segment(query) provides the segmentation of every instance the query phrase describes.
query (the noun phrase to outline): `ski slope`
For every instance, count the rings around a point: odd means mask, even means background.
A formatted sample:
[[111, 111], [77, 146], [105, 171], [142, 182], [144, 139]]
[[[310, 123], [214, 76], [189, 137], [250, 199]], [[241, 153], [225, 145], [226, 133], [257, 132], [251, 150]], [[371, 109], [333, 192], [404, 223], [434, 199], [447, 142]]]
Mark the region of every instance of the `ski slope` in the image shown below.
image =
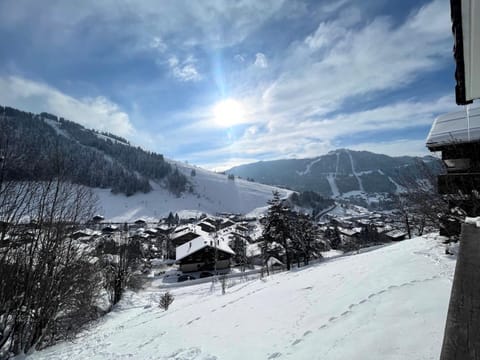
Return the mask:
[[[185, 174], [193, 186], [193, 193], [187, 192], [178, 197], [173, 194], [158, 184], [151, 182], [153, 190], [147, 194], [139, 193], [129, 197], [122, 194], [112, 194], [109, 189], [93, 189], [99, 200], [99, 211], [107, 220], [115, 222], [125, 222], [134, 221], [140, 218], [149, 221], [158, 221], [159, 217], [167, 216], [169, 212], [177, 212], [185, 217], [196, 216], [202, 213], [214, 214], [218, 212], [239, 213], [245, 214], [267, 205], [267, 201], [272, 198], [272, 192], [275, 190], [279, 191], [282, 197], [288, 196], [291, 191], [240, 179], [229, 180], [227, 176], [182, 163], [169, 160], [173, 166], [178, 167], [179, 171]], [[197, 175], [191, 176], [192, 168]]]
[[137, 294], [130, 293], [114, 311], [71, 343], [63, 343], [31, 355], [31, 360], [90, 359], [203, 359], [252, 359], [364, 359], [368, 360], [401, 359], [438, 359], [440, 351], [454, 268], [454, 259], [444, 254], [444, 248], [436, 237], [432, 235], [397, 243], [357, 255], [340, 257], [286, 273], [279, 273], [262, 280], [243, 281], [239, 279], [228, 288], [226, 294], [222, 295], [219, 283], [212, 290], [211, 283], [173, 289], [175, 300], [168, 311], [161, 310], [157, 305], [161, 290], [155, 282], [149, 289]]

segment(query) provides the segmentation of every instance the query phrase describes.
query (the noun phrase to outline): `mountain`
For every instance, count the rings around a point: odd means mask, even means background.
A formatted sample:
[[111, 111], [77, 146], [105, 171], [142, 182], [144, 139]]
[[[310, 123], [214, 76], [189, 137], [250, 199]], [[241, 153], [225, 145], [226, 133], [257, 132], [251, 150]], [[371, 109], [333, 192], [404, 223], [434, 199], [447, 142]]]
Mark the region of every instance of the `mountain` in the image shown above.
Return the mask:
[[128, 292], [111, 313], [78, 336], [78, 341], [60, 343], [31, 355], [31, 360], [76, 359], [231, 359], [370, 359], [439, 359], [455, 263], [454, 258], [445, 254], [445, 248], [436, 236], [426, 236], [399, 242], [357, 255], [343, 256], [292, 271], [279, 273], [262, 279], [239, 277], [229, 279], [226, 294], [222, 295], [221, 284], [204, 278], [205, 283], [189, 286], [180, 283], [169, 289], [176, 298], [167, 312], [158, 307], [159, 298], [168, 289], [162, 289], [162, 279], [156, 280], [146, 289], [137, 293]]
[[361, 192], [365, 194], [386, 193], [394, 193], [400, 191], [405, 181], [410, 179], [421, 180], [425, 178], [425, 172], [436, 174], [442, 170], [441, 161], [431, 156], [419, 157], [411, 157], [407, 156], [395, 157], [363, 151], [356, 151], [345, 149], [339, 149], [312, 159], [292, 159], [269, 161], [263, 161], [234, 167], [226, 172], [267, 184], [290, 188], [299, 191], [311, 190], [326, 196], [331, 196], [335, 197], [352, 195]]
[[[0, 107], [0, 135], [1, 179], [15, 181], [40, 181], [57, 177], [92, 188], [99, 200], [99, 212], [109, 220], [121, 222], [135, 220], [139, 218], [154, 219], [167, 215], [170, 211], [181, 212], [180, 216], [190, 217], [202, 212], [214, 213], [219, 212], [247, 213], [259, 207], [264, 207], [276, 188], [230, 177], [164, 158], [164, 156], [133, 146], [125, 139], [110, 133], [100, 132], [86, 128], [69, 120], [47, 113], [35, 114], [8, 107]], [[280, 190], [285, 198], [291, 191]]]
[[34, 114], [7, 107], [0, 109], [3, 114], [0, 120], [2, 131], [0, 138], [0, 148], [5, 155], [4, 168], [4, 176], [6, 180], [43, 180], [58, 176], [79, 184], [91, 187], [110, 188], [113, 193], [132, 195], [137, 192], [148, 193], [152, 188], [149, 180], [158, 181], [177, 195], [186, 189], [187, 178], [176, 171], [161, 155], [145, 151], [140, 148], [131, 146], [126, 139], [107, 133], [102, 133], [87, 129], [80, 125], [48, 113]]

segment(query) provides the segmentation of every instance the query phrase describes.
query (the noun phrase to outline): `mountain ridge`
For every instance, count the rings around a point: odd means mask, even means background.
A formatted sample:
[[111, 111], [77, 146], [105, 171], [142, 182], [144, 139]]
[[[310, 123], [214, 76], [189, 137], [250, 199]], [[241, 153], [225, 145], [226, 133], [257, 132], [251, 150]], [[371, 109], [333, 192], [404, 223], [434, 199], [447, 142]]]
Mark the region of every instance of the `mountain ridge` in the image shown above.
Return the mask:
[[441, 162], [435, 157], [428, 155], [422, 157], [402, 156], [392, 156], [365, 151], [356, 151], [343, 148], [331, 151], [326, 154], [311, 158], [297, 159], [283, 159], [267, 161], [261, 161], [234, 167], [226, 171], [227, 173], [246, 178], [254, 179], [266, 184], [284, 187], [298, 191], [315, 191], [325, 196], [339, 197], [354, 192], [361, 192], [366, 194], [385, 193], [396, 193], [402, 190], [402, 184], [411, 179], [423, 180], [425, 175], [421, 172], [428, 171], [438, 175], [442, 170]]

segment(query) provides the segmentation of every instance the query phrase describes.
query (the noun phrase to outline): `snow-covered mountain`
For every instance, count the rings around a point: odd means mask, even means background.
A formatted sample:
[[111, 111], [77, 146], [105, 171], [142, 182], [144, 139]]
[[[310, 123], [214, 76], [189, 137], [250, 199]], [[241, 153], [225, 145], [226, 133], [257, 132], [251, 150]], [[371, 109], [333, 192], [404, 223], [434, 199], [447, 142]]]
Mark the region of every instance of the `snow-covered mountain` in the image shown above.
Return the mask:
[[373, 360], [396, 359], [439, 359], [455, 262], [453, 258], [445, 254], [441, 242], [433, 235], [391, 244], [370, 252], [335, 258], [303, 268], [277, 274], [260, 280], [231, 279], [226, 294], [222, 295], [220, 283], [213, 288], [211, 282], [170, 290], [176, 298], [167, 312], [158, 307], [159, 297], [165, 290], [159, 288], [159, 283], [154, 282], [151, 287], [137, 294], [130, 293], [117, 308], [70, 343], [62, 343], [33, 354], [31, 360], [96, 359], [174, 359], [178, 360], [295, 359], [364, 359]]
[[356, 151], [345, 149], [339, 149], [313, 159], [291, 159], [271, 161], [263, 161], [234, 167], [226, 172], [245, 178], [249, 178], [266, 184], [283, 186], [299, 191], [310, 190], [315, 191], [323, 195], [337, 197], [362, 192], [366, 194], [385, 193], [392, 193], [400, 191], [405, 180], [415, 179], [419, 180], [425, 177], [423, 173], [426, 169], [434, 174], [441, 172], [441, 161], [431, 156], [426, 156], [421, 158], [408, 156], [394, 157], [363, 151]]
[[40, 181], [59, 176], [67, 180], [91, 187], [99, 198], [99, 212], [108, 220], [120, 222], [131, 221], [141, 218], [148, 220], [155, 220], [172, 212], [180, 212], [179, 216], [189, 217], [204, 212], [213, 214], [218, 212], [247, 213], [264, 206], [271, 197], [274, 190], [279, 190], [284, 198], [291, 192], [270, 186], [233, 178], [167, 159], [160, 155], [130, 145], [127, 140], [110, 133], [103, 133], [85, 128], [78, 124], [49, 113], [34, 114], [21, 111], [13, 108], [0, 106], [0, 147], [8, 156], [4, 158], [2, 173], [5, 180], [22, 181]]

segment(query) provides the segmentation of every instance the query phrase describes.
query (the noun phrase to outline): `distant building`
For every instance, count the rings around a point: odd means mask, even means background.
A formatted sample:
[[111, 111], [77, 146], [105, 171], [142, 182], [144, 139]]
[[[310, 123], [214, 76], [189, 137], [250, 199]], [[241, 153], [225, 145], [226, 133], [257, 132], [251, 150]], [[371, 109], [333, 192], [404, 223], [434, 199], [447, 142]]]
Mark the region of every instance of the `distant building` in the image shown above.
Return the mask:
[[201, 236], [196, 228], [197, 227], [187, 226], [186, 227], [182, 227], [177, 229], [172, 233], [170, 234], [170, 238], [172, 242], [172, 244], [176, 247], [180, 246], [192, 240]]
[[338, 229], [340, 233], [341, 238], [343, 243], [349, 242], [357, 240], [360, 234], [361, 230], [360, 228], [349, 229], [347, 228], [341, 228], [339, 227]]
[[407, 233], [403, 231], [399, 230], [393, 230], [384, 234], [387, 239], [393, 241], [398, 241], [405, 240], [407, 236]]
[[99, 223], [103, 221], [104, 221], [104, 217], [100, 215], [95, 215], [92, 219], [93, 222], [95, 223]]
[[203, 221], [198, 224], [198, 225], [202, 230], [208, 233], [212, 233], [216, 231], [216, 230], [215, 226], [208, 222], [203, 222]]

